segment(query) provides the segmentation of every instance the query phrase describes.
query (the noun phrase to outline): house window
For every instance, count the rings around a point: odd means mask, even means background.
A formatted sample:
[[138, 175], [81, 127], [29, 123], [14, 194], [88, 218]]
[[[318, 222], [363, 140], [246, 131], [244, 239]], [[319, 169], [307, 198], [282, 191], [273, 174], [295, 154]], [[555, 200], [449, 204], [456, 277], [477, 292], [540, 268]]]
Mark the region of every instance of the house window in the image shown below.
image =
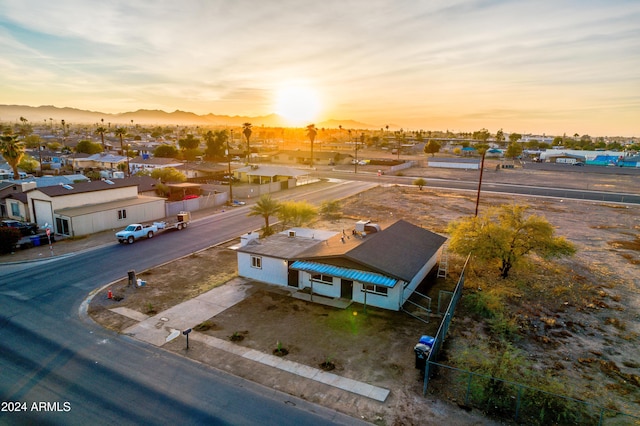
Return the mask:
[[126, 219], [126, 209], [120, 209], [122, 210], [118, 210], [118, 220], [121, 220]]
[[66, 235], [70, 235], [69, 230], [69, 222], [68, 220], [58, 217], [54, 220], [56, 220], [56, 229], [58, 234]]
[[11, 205], [12, 216], [20, 216], [20, 208], [18, 203], [10, 203]]
[[[388, 288], [384, 286], [378, 285], [366, 284], [362, 286], [365, 288], [368, 293], [372, 293], [380, 295], [387, 296], [388, 292]], [[364, 289], [360, 291], [364, 291]]]
[[251, 256], [251, 267], [259, 269], [263, 268], [262, 267], [262, 258], [258, 256]]
[[322, 274], [314, 274], [311, 276], [311, 280], [315, 282], [319, 282], [319, 283], [332, 285], [333, 283], [333, 277], [328, 275]]

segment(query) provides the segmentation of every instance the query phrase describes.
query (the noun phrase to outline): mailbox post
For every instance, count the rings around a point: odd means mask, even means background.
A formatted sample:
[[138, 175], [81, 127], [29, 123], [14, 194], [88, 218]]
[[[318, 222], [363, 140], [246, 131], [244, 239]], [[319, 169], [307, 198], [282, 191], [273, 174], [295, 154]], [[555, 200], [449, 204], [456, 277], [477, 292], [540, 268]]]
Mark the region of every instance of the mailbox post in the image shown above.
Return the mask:
[[182, 334], [186, 336], [186, 349], [189, 349], [189, 334], [192, 330], [190, 327], [182, 332]]

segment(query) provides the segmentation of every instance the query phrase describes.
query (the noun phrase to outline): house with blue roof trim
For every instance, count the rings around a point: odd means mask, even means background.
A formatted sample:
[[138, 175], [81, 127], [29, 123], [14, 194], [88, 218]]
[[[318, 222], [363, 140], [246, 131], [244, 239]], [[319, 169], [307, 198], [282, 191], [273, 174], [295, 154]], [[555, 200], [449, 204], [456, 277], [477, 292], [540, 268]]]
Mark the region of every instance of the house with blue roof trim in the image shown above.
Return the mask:
[[330, 298], [346, 300], [386, 309], [398, 311], [419, 285], [436, 265], [443, 245], [447, 241], [445, 237], [401, 220], [378, 232], [365, 234], [352, 230], [332, 231], [294, 228], [260, 240], [256, 234], [243, 235], [241, 245], [237, 250], [239, 275], [250, 279]]

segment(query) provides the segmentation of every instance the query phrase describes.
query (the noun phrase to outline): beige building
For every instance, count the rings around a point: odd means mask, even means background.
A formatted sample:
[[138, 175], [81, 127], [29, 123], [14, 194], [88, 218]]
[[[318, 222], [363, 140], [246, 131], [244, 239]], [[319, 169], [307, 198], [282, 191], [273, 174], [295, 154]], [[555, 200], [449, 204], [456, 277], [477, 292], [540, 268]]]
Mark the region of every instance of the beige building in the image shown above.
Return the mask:
[[130, 223], [153, 221], [165, 217], [165, 199], [157, 197], [138, 195], [138, 183], [125, 179], [117, 179], [113, 181], [98, 181], [38, 188], [27, 192], [27, 204], [31, 212], [31, 219], [41, 227], [47, 224], [53, 224], [55, 233], [70, 236], [81, 236], [112, 229], [123, 228]]
[[71, 157], [70, 159], [73, 165], [73, 170], [90, 170], [92, 169], [109, 170], [113, 171], [118, 170], [118, 164], [126, 164], [127, 160], [126, 156], [115, 155], [111, 154], [100, 153], [94, 154], [87, 157]]

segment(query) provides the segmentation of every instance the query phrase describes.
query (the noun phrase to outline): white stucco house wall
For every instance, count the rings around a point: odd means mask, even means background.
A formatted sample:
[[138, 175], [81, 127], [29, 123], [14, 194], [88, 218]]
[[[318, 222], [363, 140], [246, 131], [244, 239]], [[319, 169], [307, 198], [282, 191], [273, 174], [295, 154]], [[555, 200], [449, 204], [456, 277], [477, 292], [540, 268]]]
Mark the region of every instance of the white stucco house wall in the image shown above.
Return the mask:
[[139, 171], [143, 170], [147, 170], [151, 171], [155, 169], [171, 167], [173, 168], [177, 168], [183, 165], [182, 161], [171, 158], [154, 157], [147, 155], [142, 156], [138, 156], [130, 160], [129, 165], [131, 173], [132, 175]]
[[70, 157], [74, 170], [100, 169], [103, 170], [118, 170], [118, 164], [126, 164], [127, 160], [126, 156], [115, 155], [106, 153], [98, 153], [85, 157], [79, 155], [74, 157]]
[[468, 170], [479, 170], [480, 166], [480, 160], [475, 158], [463, 158], [441, 157], [432, 157], [427, 160], [428, 167], [441, 168], [463, 169]]
[[348, 232], [323, 231], [308, 229], [292, 229], [261, 240], [245, 234], [243, 243], [237, 251], [239, 275], [248, 278], [276, 285], [284, 286], [332, 298], [339, 298], [391, 310], [399, 310], [416, 288], [436, 265], [441, 248], [446, 241], [444, 237], [401, 220], [378, 232], [364, 236]]

